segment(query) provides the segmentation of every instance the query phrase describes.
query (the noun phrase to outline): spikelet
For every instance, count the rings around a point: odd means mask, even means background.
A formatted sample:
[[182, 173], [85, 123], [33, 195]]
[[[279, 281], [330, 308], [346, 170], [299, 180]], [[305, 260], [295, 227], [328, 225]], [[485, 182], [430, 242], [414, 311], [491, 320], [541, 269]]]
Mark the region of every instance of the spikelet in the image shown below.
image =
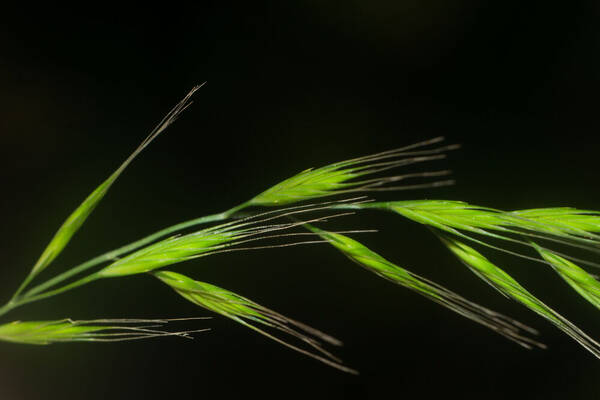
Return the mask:
[[534, 244], [540, 255], [551, 264], [555, 271], [577, 292], [597, 308], [600, 309], [600, 282], [587, 272], [572, 262], [555, 254], [551, 251]]
[[[94, 342], [110, 342], [172, 336], [191, 338], [190, 333], [206, 331], [207, 329], [188, 331], [170, 332], [158, 329], [174, 319], [107, 319], [83, 321], [76, 321], [69, 319], [62, 320], [42, 321], [16, 321], [0, 325], [0, 340], [16, 343], [42, 345], [63, 342], [89, 341]], [[191, 318], [195, 319], [205, 319], [203, 318]]]
[[237, 231], [219, 232], [201, 231], [181, 236], [165, 239], [141, 249], [112, 263], [98, 272], [98, 277], [106, 278], [111, 277], [119, 277], [147, 272], [166, 266], [182, 262], [205, 255], [211, 252], [224, 247], [242, 238], [249, 237], [252, 233], [242, 229]]
[[390, 281], [414, 291], [435, 302], [456, 312], [461, 315], [493, 330], [510, 340], [524, 347], [529, 348], [533, 346], [544, 348], [544, 345], [521, 334], [521, 329], [537, 335], [535, 330], [503, 315], [476, 304], [449, 290], [392, 263], [355, 240], [340, 234], [321, 230], [311, 226], [307, 227], [318, 233], [332, 245], [357, 264], [374, 273]]
[[445, 180], [420, 184], [387, 186], [407, 179], [437, 177], [448, 175], [450, 171], [438, 171], [408, 174], [388, 177], [367, 179], [358, 179], [395, 168], [423, 162], [441, 159], [445, 157], [444, 152], [458, 148], [457, 144], [453, 145], [430, 149], [420, 150], [413, 150], [440, 142], [444, 138], [440, 137], [401, 148], [380, 153], [335, 163], [319, 168], [306, 170], [271, 187], [250, 200], [246, 205], [265, 206], [277, 206], [322, 197], [356, 192], [404, 190], [440, 186], [452, 184], [453, 180]]
[[[345, 372], [356, 373], [356, 371], [342, 365], [340, 360], [322, 348], [321, 344], [316, 339], [322, 340], [334, 345], [341, 345], [340, 341], [315, 329], [293, 320], [266, 308], [246, 298], [232, 292], [210, 284], [194, 280], [181, 274], [168, 271], [161, 271], [153, 273], [157, 278], [172, 288], [183, 297], [194, 304], [231, 319], [283, 345]], [[277, 331], [281, 331], [289, 336], [297, 339], [309, 346], [318, 353], [306, 350], [289, 343], [278, 337], [260, 328], [256, 324], [262, 325]]]
[[31, 280], [42, 271], [59, 255], [96, 207], [104, 197], [110, 188], [124, 170], [142, 150], [150, 144], [153, 140], [173, 123], [178, 117], [189, 105], [191, 97], [202, 85], [193, 88], [163, 119], [140, 145], [121, 165], [116, 171], [90, 194], [65, 221], [55, 234], [32, 269], [30, 273], [17, 293], [24, 289]]
[[524, 305], [549, 321], [568, 335], [599, 359], [600, 357], [600, 344], [591, 338], [577, 327], [530, 293], [513, 278], [504, 271], [495, 265], [474, 249], [454, 239], [448, 238], [442, 238], [442, 240], [451, 251], [474, 273], [497, 290], [506, 297], [511, 298]]
[[539, 233], [544, 238], [555, 238], [564, 239], [560, 242], [584, 248], [592, 248], [596, 249], [600, 248], [600, 213], [597, 211], [587, 210], [583, 210], [567, 207], [560, 207], [558, 208], [548, 208], [519, 210], [506, 213], [505, 218], [514, 226], [525, 230]]
[[[237, 221], [221, 224], [195, 232], [165, 239], [147, 246], [113, 262], [93, 275], [93, 279], [125, 276], [152, 271], [170, 265], [219, 252], [232, 251], [227, 249], [246, 243], [257, 240], [298, 235], [297, 233], [279, 233], [310, 222], [321, 221], [345, 215], [348, 213], [313, 218], [307, 221], [303, 221], [280, 223], [272, 223], [272, 221], [298, 214], [315, 212], [330, 208], [326, 205], [314, 207], [298, 207], [260, 214]], [[311, 243], [314, 241], [307, 241], [268, 246], [261, 246], [256, 248], [275, 247], [283, 247], [295, 244]]]
[[[518, 251], [513, 251], [484, 241], [470, 234], [475, 234], [518, 244], [523, 246], [534, 247], [528, 238], [538, 238], [580, 248], [596, 253], [600, 252], [600, 236], [594, 233], [600, 229], [600, 218], [597, 212], [570, 208], [557, 208], [522, 210], [508, 212], [490, 208], [472, 205], [459, 201], [437, 200], [416, 200], [409, 201], [375, 202], [350, 205], [339, 205], [335, 208], [348, 209], [381, 209], [391, 211], [421, 224], [426, 225], [488, 247], [529, 260], [550, 264], [547, 260], [541, 260]], [[586, 259], [581, 259], [565, 254], [555, 252], [556, 254], [573, 261], [600, 268], [599, 263]]]

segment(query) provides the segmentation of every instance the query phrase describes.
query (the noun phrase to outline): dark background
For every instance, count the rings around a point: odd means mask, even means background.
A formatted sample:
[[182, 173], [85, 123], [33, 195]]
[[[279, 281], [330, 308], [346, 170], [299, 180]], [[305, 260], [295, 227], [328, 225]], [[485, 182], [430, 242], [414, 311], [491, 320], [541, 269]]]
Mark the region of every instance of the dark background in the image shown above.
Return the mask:
[[[0, 17], [0, 248], [2, 252], [0, 291], [7, 300], [65, 217], [132, 151], [164, 113], [195, 84], [207, 81], [184, 116], [135, 161], [45, 276], [171, 224], [228, 208], [301, 170], [442, 135], [464, 147], [434, 167], [454, 169], [456, 187], [387, 194], [380, 199], [449, 198], [505, 209], [564, 205], [600, 209], [600, 191], [597, 184], [598, 128], [597, 98], [600, 80], [599, 2], [401, 0], [397, 1], [201, 3], [190, 9], [175, 3], [138, 9], [40, 10], [5, 10]], [[337, 222], [338, 227], [380, 229], [380, 233], [359, 239], [395, 262], [540, 329], [548, 351], [528, 351], [420, 297], [356, 267], [331, 248], [322, 245], [215, 256], [180, 265], [178, 271], [227, 288], [343, 339], [345, 346], [335, 352], [362, 375], [346, 375], [282, 347], [230, 321], [218, 318], [191, 326], [214, 328], [192, 342], [172, 339], [116, 344], [71, 344], [40, 347], [0, 344], [0, 399], [49, 399], [164, 398], [248, 395], [320, 398], [442, 397], [481, 398], [591, 398], [596, 394], [600, 362], [543, 319], [497, 294], [460, 265], [426, 229], [394, 216], [368, 213]], [[10, 313], [2, 320], [119, 317], [174, 317], [206, 314], [147, 276], [105, 281]], [[490, 252], [489, 256], [541, 298], [598, 339], [598, 312], [545, 267]]]

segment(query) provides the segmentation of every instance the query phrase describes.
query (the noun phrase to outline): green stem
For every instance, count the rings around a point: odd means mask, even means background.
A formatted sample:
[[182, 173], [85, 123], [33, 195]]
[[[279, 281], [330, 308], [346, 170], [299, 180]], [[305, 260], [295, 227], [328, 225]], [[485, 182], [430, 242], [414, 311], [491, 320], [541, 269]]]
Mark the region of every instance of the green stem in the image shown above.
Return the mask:
[[13, 295], [11, 299], [11, 302], [18, 297], [25, 288], [31, 282], [34, 277], [33, 273], [31, 272], [30, 272], [14, 294]]
[[137, 241], [113, 250], [98, 256], [64, 272], [49, 280], [29, 290], [22, 298], [28, 298], [46, 290], [56, 285], [73, 276], [83, 272], [101, 263], [114, 260], [118, 257], [126, 253], [133, 251], [150, 243], [162, 237], [187, 228], [200, 224], [224, 220], [228, 218], [236, 212], [248, 206], [246, 202], [224, 212], [206, 216], [177, 224], [164, 229]]
[[14, 308], [18, 306], [16, 303], [14, 298], [4, 305], [5, 306], [0, 307], [0, 315], [4, 315], [5, 314]]
[[94, 273], [69, 284], [54, 290], [43, 293], [36, 296], [25, 297], [15, 298], [7, 303], [6, 305], [0, 308], [0, 316], [5, 314], [11, 310], [22, 305], [44, 299], [67, 291], [73, 289], [91, 282], [101, 278], [101, 276], [95, 273]]

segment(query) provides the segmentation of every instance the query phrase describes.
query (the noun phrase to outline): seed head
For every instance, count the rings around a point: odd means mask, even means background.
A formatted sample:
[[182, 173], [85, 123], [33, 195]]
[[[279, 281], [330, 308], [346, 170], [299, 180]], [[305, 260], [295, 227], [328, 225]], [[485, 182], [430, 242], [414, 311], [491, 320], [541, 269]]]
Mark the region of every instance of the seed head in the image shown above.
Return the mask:
[[[322, 340], [334, 345], [341, 345], [340, 341], [315, 329], [277, 313], [235, 293], [210, 284], [194, 280], [184, 275], [168, 271], [158, 271], [153, 274], [163, 282], [173, 288], [176, 292], [189, 301], [199, 306], [231, 319], [285, 346], [309, 356], [340, 370], [351, 373], [357, 372], [342, 365], [340, 360], [325, 350], [315, 338]], [[317, 352], [308, 351], [294, 345], [260, 328], [254, 324], [259, 324], [288, 335], [299, 340]]]
[[43, 345], [61, 342], [90, 341], [99, 342], [110, 342], [169, 336], [174, 336], [190, 338], [189, 333], [205, 331], [207, 329], [192, 331], [170, 332], [158, 329], [172, 320], [140, 319], [127, 319], [76, 321], [66, 319], [50, 321], [16, 321], [0, 325], [0, 340], [17, 343]]
[[445, 158], [444, 152], [458, 148], [457, 145], [414, 151], [414, 149], [440, 142], [444, 138], [436, 138], [402, 148], [331, 164], [317, 169], [308, 169], [275, 185], [253, 198], [246, 204], [260, 206], [277, 206], [322, 197], [355, 192], [402, 190], [440, 186], [452, 184], [452, 180], [446, 180], [419, 184], [386, 186], [392, 183], [396, 183], [407, 179], [436, 177], [448, 175], [450, 171], [438, 171], [406, 174], [402, 175], [368, 179], [359, 179], [367, 176], [372, 175], [398, 167]]

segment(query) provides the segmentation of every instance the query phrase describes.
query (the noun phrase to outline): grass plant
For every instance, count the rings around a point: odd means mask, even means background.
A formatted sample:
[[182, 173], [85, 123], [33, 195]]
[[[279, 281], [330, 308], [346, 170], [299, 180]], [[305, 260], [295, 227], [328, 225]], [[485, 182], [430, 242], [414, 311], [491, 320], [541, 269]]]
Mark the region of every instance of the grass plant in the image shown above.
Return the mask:
[[[600, 252], [600, 212], [564, 207], [507, 211], [450, 200], [419, 200], [378, 202], [363, 196], [370, 193], [430, 188], [453, 184], [446, 169], [397, 174], [399, 168], [441, 160], [458, 145], [443, 145], [440, 137], [395, 149], [305, 170], [222, 212], [195, 218], [172, 225], [133, 242], [103, 253], [32, 286], [48, 270], [124, 171], [141, 152], [173, 123], [190, 104], [198, 86], [192, 89], [164, 118], [132, 154], [67, 217], [13, 295], [0, 310], [0, 317], [25, 304], [55, 296], [103, 279], [116, 279], [126, 276], [152, 276], [167, 285], [183, 298], [202, 308], [231, 319], [280, 344], [348, 373], [357, 373], [323, 347], [323, 343], [341, 345], [340, 341], [316, 329], [282, 315], [230, 291], [163, 268], [221, 253], [323, 243], [334, 247], [356, 264], [380, 277], [413, 291], [483, 326], [528, 349], [546, 347], [534, 337], [537, 331], [518, 321], [482, 306], [432, 281], [399, 266], [346, 235], [366, 230], [329, 231], [317, 226], [352, 213], [390, 212], [429, 228], [456, 257], [480, 278], [506, 297], [518, 302], [549, 321], [595, 356], [600, 358], [600, 344], [534, 295], [468, 243], [491, 252], [498, 251], [546, 265], [554, 270], [567, 284], [595, 307], [600, 309], [600, 284], [594, 275], [583, 268], [600, 266], [593, 258]], [[117, 341], [164, 337], [191, 338], [192, 331], [166, 330], [165, 325], [173, 320], [106, 319], [83, 321], [64, 319], [42, 321], [7, 321], [0, 325], [0, 341], [25, 344], [45, 344], [80, 341]], [[564, 248], [576, 248], [586, 255], [579, 257], [557, 251], [557, 244]]]

